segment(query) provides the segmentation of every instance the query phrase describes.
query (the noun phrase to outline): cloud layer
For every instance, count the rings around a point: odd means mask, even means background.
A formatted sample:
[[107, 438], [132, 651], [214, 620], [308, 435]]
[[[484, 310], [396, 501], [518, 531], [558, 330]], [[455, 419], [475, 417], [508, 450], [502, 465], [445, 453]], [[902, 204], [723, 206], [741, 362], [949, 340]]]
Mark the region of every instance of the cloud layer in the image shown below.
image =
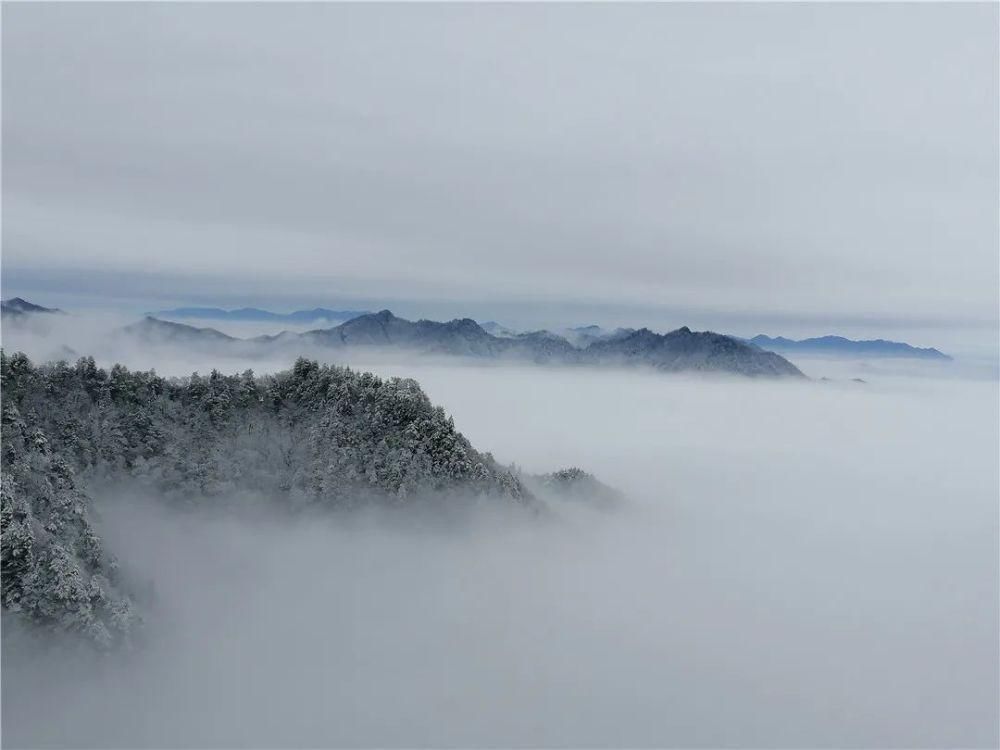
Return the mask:
[[140, 287], [157, 296], [313, 300], [376, 298], [460, 307], [552, 301], [726, 314], [995, 321], [997, 302], [997, 56], [994, 6], [653, 5], [649, 6], [21, 5], [6, 9], [3, 32], [4, 237], [6, 288], [89, 291], [124, 298]]
[[101, 493], [106, 536], [132, 574], [151, 582], [157, 598], [147, 649], [122, 663], [76, 664], [62, 653], [40, 654], [4, 632], [4, 740], [12, 745], [131, 746], [629, 746], [834, 747], [995, 746], [997, 739], [997, 407], [996, 383], [895, 377], [876, 383], [762, 383], [578, 371], [398, 366], [418, 379], [477, 446], [534, 472], [577, 463], [628, 493], [631, 502], [613, 513], [561, 506], [547, 521], [487, 514], [444, 529], [430, 518], [278, 519], [232, 514], [167, 512], [136, 487]]

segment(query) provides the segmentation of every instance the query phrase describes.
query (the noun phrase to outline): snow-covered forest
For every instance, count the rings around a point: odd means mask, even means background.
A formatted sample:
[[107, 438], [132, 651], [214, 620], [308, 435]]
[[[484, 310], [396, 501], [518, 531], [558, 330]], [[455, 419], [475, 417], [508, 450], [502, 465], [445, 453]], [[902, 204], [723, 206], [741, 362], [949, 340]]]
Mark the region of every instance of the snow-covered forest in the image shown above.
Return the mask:
[[997, 26], [1000, 3], [583, 3], [133, 2], [5, 2], [2, 11], [2, 244], [0, 269], [0, 745], [5, 748], [1000, 748], [1000, 340]]
[[37, 366], [20, 353], [0, 358], [3, 391], [2, 600], [4, 608], [47, 628], [78, 632], [104, 647], [127, 640], [138, 619], [127, 593], [120, 589], [116, 561], [105, 552], [90, 520], [89, 484], [129, 478], [180, 504], [253, 493], [294, 510], [317, 506], [343, 508], [368, 503], [401, 505], [424, 496], [492, 499], [524, 506], [538, 503], [516, 474], [474, 449], [441, 408], [432, 405], [415, 380], [380, 377], [299, 359], [291, 370], [267, 376], [207, 374], [172, 380], [118, 366], [103, 370], [90, 358]]

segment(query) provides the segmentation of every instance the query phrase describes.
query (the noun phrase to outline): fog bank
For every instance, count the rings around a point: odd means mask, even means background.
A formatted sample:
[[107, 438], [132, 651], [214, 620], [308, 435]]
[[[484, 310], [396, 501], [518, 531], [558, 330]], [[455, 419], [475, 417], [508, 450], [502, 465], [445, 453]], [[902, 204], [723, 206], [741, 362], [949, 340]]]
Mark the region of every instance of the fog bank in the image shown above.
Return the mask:
[[381, 364], [374, 369], [415, 377], [477, 447], [533, 472], [577, 464], [628, 494], [628, 504], [611, 513], [560, 505], [548, 520], [485, 514], [446, 528], [410, 519], [274, 519], [170, 512], [135, 493], [104, 495], [102, 518], [109, 545], [156, 593], [145, 650], [86, 669], [61, 654], [41, 656], [8, 627], [4, 642], [3, 729], [8, 746], [731, 746], [989, 747], [997, 744], [997, 383], [908, 377], [869, 383], [770, 383], [586, 370]]

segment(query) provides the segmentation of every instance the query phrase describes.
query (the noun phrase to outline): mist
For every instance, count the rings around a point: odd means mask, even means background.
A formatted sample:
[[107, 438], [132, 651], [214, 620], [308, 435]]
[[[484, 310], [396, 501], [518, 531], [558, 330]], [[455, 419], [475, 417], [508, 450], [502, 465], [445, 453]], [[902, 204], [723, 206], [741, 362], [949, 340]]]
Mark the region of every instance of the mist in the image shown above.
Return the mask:
[[[5, 320], [3, 324], [3, 347], [8, 352], [22, 351], [37, 362], [65, 360], [72, 363], [82, 356], [93, 356], [97, 363], [105, 367], [120, 363], [133, 369], [152, 370], [167, 376], [186, 376], [197, 370], [205, 374], [215, 368], [231, 374], [249, 368], [264, 372], [272, 372], [290, 367], [298, 353], [330, 362], [330, 351], [325, 349], [303, 347], [295, 353], [264, 357], [249, 357], [244, 353], [234, 353], [218, 347], [207, 348], [166, 342], [154, 345], [123, 334], [121, 329], [142, 320], [142, 316], [129, 314], [116, 309], [61, 315], [32, 316], [26, 320]], [[323, 325], [298, 326], [219, 321], [187, 320], [184, 325], [213, 328], [236, 338], [247, 338], [264, 334], [276, 334], [283, 330], [299, 332]]]
[[[8, 352], [22, 351], [36, 361], [76, 360], [79, 356], [92, 355], [99, 364], [108, 367], [118, 362], [134, 369], [153, 369], [165, 376], [185, 376], [194, 371], [205, 373], [214, 369], [233, 374], [249, 368], [261, 373], [289, 368], [298, 354], [322, 361], [408, 377], [411, 366], [424, 367], [436, 361], [450, 368], [487, 367], [493, 364], [425, 354], [417, 355], [396, 349], [380, 350], [371, 346], [350, 353], [302, 342], [292, 351], [271, 351], [250, 357], [247, 353], [218, 347], [198, 348], [188, 344], [152, 343], [121, 335], [120, 329], [141, 320], [141, 316], [116, 309], [103, 309], [3, 321], [3, 345]], [[944, 335], [926, 330], [914, 340], [899, 330], [900, 338], [925, 344], [942, 346], [940, 338], [953, 345], [945, 347], [956, 361], [930, 362], [911, 359], [783, 355], [810, 377], [838, 379], [931, 378], [972, 379], [996, 381], [1000, 376], [996, 335], [973, 327]], [[179, 322], [190, 326], [211, 328], [238, 339], [287, 332], [298, 333], [336, 325], [343, 321], [319, 320], [306, 324], [266, 321], [238, 321], [186, 319]], [[754, 329], [719, 332], [750, 337]], [[665, 333], [673, 328], [653, 325], [651, 329]], [[865, 335], [878, 336], [870, 331]]]
[[[2, 7], [2, 503], [2, 745], [27, 748], [532, 747], [1000, 748], [1000, 213], [1000, 51], [995, 3], [18, 3]], [[383, 310], [351, 332], [250, 342], [143, 320], [144, 312], [179, 307]], [[705, 333], [894, 340], [945, 353], [952, 361], [781, 356]], [[499, 342], [465, 318], [536, 332], [593, 325], [638, 329], [579, 352], [543, 334]], [[240, 338], [334, 326], [183, 319]]]
[[346, 321], [342, 318], [319, 318], [303, 323], [297, 323], [285, 321], [248, 321], [202, 318], [178, 318], [167, 315], [157, 315], [158, 319], [177, 322], [191, 326], [212, 328], [235, 338], [248, 338], [265, 335], [275, 335], [285, 331], [297, 333], [303, 333], [308, 331], [334, 327]]
[[3, 727], [7, 746], [141, 747], [306, 746], [773, 746], [986, 747], [997, 744], [998, 383], [987, 379], [929, 378], [913, 372], [868, 382], [766, 382], [566, 368], [460, 366], [411, 361], [358, 366], [416, 378], [476, 447], [532, 473], [579, 465], [627, 496], [611, 511], [559, 502], [543, 517], [478, 506], [457, 523], [439, 523], [425, 512], [297, 517], [175, 509], [127, 484], [94, 491], [103, 537], [140, 588], [152, 593], [144, 644], [133, 653], [93, 659], [41, 644], [5, 621]]
[[810, 320], [982, 322], [997, 330], [997, 8], [989, 4], [859, 5], [438, 5], [53, 5], [32, 3], [9, 6], [3, 24], [4, 293], [77, 295], [89, 301], [138, 298], [144, 311], [184, 302], [299, 305], [304, 299], [405, 300], [436, 318], [461, 315], [529, 318], [538, 305], [554, 311], [574, 304], [587, 324], [594, 308], [630, 307], [647, 322], [660, 315], [679, 325], [720, 326], [692, 318], [768, 317], [781, 327]]

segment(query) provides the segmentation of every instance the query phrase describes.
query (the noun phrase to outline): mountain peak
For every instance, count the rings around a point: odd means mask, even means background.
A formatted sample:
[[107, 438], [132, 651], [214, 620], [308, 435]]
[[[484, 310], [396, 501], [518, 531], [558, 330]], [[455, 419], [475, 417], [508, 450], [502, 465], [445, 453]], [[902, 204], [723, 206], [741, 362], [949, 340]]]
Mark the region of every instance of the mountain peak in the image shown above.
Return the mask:
[[63, 311], [56, 308], [48, 308], [30, 302], [20, 297], [16, 297], [0, 302], [0, 312], [16, 316], [31, 313], [63, 314]]
[[765, 377], [784, 376], [803, 377], [802, 373], [792, 364], [779, 355], [758, 348], [730, 337], [710, 332], [693, 332], [686, 326], [664, 334], [658, 334], [645, 327], [623, 337], [600, 340], [592, 343], [584, 350], [585, 361], [600, 364], [645, 364], [664, 371], [713, 371]]
[[486, 332], [476, 321], [470, 318], [457, 318], [450, 321], [449, 325], [461, 330], [470, 330]]

